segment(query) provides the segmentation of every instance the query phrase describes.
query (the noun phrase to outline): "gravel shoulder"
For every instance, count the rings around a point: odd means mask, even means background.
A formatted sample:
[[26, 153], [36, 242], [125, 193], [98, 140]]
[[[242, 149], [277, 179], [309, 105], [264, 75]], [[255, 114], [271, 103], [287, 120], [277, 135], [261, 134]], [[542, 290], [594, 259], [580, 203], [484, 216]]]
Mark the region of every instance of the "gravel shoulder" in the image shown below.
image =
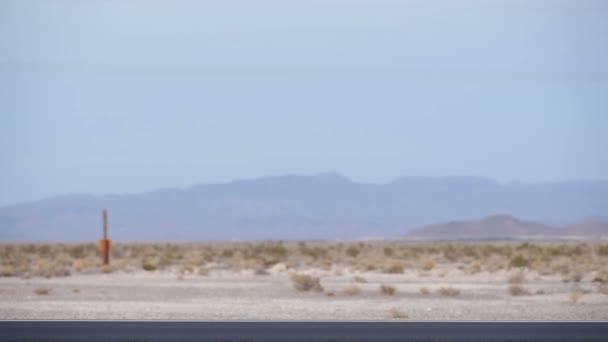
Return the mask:
[[[0, 278], [0, 319], [23, 319], [170, 320], [390, 320], [394, 319], [423, 320], [608, 320], [608, 295], [597, 292], [597, 285], [586, 279], [577, 284], [563, 282], [560, 278], [530, 274], [521, 285], [533, 294], [513, 297], [508, 291], [507, 272], [459, 274], [458, 270], [439, 273], [434, 270], [429, 272], [411, 271], [403, 274], [351, 273], [336, 274], [320, 271], [310, 270], [310, 274], [320, 276], [322, 285], [326, 292], [335, 292], [335, 296], [327, 296], [325, 292], [300, 292], [294, 289], [288, 271], [276, 271], [264, 276], [251, 273], [213, 272], [207, 276], [191, 275], [179, 276], [170, 272], [146, 272], [76, 275], [59, 278]], [[461, 293], [453, 297], [443, 296], [436, 291], [443, 287], [453, 287]], [[396, 287], [396, 293], [391, 296], [380, 294], [380, 283]], [[357, 286], [362, 291], [358, 294], [349, 296], [340, 293], [347, 286]], [[576, 286], [582, 294], [578, 302], [573, 302], [571, 294]], [[357, 283], [352, 279], [356, 275], [365, 278], [366, 283]], [[37, 294], [36, 289], [49, 289], [49, 294]], [[428, 288], [429, 294], [419, 292], [422, 287]]]

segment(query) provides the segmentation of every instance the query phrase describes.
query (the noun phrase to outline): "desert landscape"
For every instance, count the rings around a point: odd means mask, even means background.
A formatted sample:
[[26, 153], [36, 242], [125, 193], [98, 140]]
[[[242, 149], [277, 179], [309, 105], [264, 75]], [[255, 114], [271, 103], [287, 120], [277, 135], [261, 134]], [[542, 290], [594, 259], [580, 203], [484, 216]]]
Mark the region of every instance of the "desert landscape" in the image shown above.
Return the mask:
[[69, 319], [254, 320], [608, 320], [608, 244], [596, 242], [413, 242], [396, 240], [391, 241], [291, 241], [190, 243], [116, 243], [112, 250], [111, 264], [103, 267], [97, 245], [73, 243], [3, 243], [0, 247], [1, 270], [0, 287], [0, 320], [42, 319]]

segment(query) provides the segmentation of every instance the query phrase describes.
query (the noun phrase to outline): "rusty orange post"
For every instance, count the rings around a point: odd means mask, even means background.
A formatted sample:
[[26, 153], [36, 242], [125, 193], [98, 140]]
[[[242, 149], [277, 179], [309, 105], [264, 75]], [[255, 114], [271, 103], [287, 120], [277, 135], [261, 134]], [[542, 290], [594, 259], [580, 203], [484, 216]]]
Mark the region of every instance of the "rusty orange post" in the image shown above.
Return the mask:
[[111, 247], [111, 241], [108, 237], [108, 218], [107, 211], [105, 208], [103, 211], [103, 238], [99, 240], [99, 250], [101, 251], [103, 260], [103, 265], [109, 265], [109, 255]]

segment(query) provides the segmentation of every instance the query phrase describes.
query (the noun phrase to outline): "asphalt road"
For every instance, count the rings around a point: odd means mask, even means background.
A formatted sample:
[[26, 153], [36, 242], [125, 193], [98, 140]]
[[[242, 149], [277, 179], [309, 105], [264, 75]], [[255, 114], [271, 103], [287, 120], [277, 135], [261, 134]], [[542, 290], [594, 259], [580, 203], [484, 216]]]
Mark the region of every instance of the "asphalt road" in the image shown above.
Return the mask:
[[138, 342], [183, 341], [245, 342], [264, 341], [345, 341], [399, 341], [403, 342], [460, 341], [506, 341], [513, 342], [536, 341], [608, 341], [608, 322], [413, 322], [183, 322], [151, 321], [1, 321], [0, 326], [0, 341], [39, 342], [64, 341], [103, 341]]

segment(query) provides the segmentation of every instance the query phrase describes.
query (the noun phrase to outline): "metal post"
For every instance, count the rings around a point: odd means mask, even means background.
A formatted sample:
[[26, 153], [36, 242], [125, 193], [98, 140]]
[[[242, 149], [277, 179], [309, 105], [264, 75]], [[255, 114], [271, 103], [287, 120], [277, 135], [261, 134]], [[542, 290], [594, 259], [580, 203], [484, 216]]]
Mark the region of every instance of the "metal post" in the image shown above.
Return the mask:
[[103, 209], [103, 237], [99, 242], [99, 248], [102, 253], [103, 266], [104, 265], [109, 265], [109, 254], [111, 246], [111, 242], [109, 238], [108, 237], [108, 218], [107, 209]]

